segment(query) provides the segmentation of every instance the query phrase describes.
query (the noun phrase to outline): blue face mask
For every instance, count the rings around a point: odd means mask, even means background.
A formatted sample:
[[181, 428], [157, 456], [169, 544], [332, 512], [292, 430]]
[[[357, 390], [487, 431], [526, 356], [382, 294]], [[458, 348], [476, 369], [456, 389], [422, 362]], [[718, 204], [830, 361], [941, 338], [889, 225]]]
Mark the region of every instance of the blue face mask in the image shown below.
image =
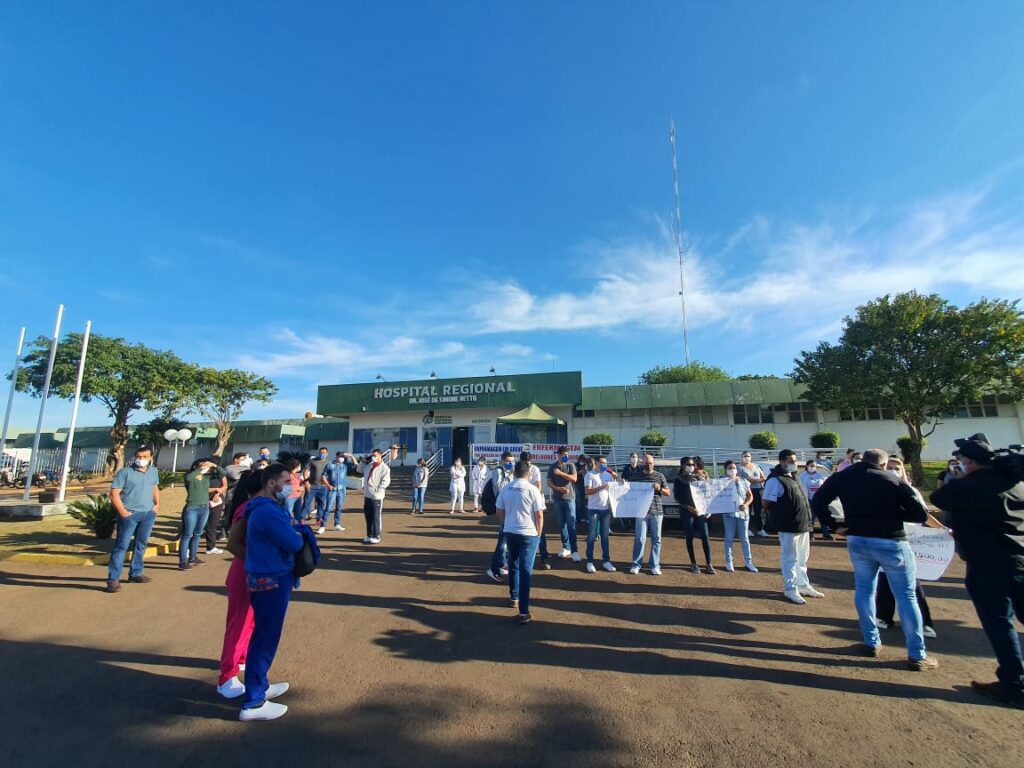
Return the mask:
[[503, 465], [505, 469], [509, 471], [513, 470], [514, 466], [515, 465], [511, 462], [507, 462]]
[[563, 463], [567, 463], [569, 462], [569, 458], [567, 455], [561, 457], [561, 462]]
[[603, 472], [607, 471], [607, 464], [603, 464], [599, 465], [599, 472]]

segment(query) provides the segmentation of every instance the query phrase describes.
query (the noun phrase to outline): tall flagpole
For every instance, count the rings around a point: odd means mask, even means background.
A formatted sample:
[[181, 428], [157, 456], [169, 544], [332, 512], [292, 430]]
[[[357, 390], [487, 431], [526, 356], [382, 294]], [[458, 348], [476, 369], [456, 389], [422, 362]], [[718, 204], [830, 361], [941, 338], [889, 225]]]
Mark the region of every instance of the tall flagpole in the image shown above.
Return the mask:
[[45, 409], [57, 350], [64, 307], [62, 303], [58, 308], [54, 333], [51, 343], [49, 359], [42, 392], [39, 413], [28, 470], [25, 481], [25, 487], [23, 497], [24, 502], [29, 500], [32, 486], [33, 475], [38, 464], [38, 456], [40, 439], [45, 413]]
[[20, 362], [26, 330], [23, 326], [20, 330], [19, 340], [14, 365], [12, 369], [11, 382], [3, 424], [2, 431], [0, 435], [0, 467], [3, 463], [3, 451], [6, 446], [6, 442], [8, 433], [13, 402], [17, 381]]
[[78, 368], [72, 413], [68, 435], [65, 445], [65, 450], [58, 497], [58, 502], [64, 501], [72, 453], [83, 380], [86, 357], [91, 330], [91, 321], [87, 321], [84, 332], [80, 359]]
[[678, 258], [680, 285], [679, 294], [681, 301], [681, 308], [683, 328], [685, 362], [689, 366], [690, 360], [688, 337], [688, 330], [685, 291], [684, 258], [684, 251], [682, 235], [678, 175], [676, 153], [676, 133], [673, 116], [670, 125], [670, 140], [672, 152], [672, 164], [674, 188], [674, 198], [675, 208], [673, 226], [673, 234]]

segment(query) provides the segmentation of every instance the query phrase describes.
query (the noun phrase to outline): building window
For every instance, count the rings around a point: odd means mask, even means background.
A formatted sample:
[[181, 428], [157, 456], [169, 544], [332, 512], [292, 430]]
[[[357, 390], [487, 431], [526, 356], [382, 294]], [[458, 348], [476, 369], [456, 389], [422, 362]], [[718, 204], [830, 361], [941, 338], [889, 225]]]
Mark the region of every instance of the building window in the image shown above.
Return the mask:
[[689, 406], [685, 409], [688, 420], [688, 424], [691, 426], [712, 425], [714, 423], [713, 418], [713, 408], [710, 406]]
[[974, 402], [966, 402], [954, 412], [949, 414], [944, 414], [944, 418], [971, 418], [994, 417], [998, 416], [998, 409], [997, 404], [999, 400], [995, 395], [985, 395], [980, 401]]
[[733, 419], [735, 424], [763, 424], [774, 423], [774, 415], [772, 405], [733, 405]]
[[786, 409], [788, 414], [789, 422], [794, 423], [815, 423], [817, 420], [817, 410], [814, 404], [809, 402], [792, 402], [786, 404]]
[[575, 406], [573, 413], [574, 418], [591, 418], [595, 417], [595, 410], [591, 409], [582, 409]]
[[851, 409], [840, 410], [840, 421], [868, 421], [895, 420], [895, 415], [892, 408], [878, 405], [865, 408]]

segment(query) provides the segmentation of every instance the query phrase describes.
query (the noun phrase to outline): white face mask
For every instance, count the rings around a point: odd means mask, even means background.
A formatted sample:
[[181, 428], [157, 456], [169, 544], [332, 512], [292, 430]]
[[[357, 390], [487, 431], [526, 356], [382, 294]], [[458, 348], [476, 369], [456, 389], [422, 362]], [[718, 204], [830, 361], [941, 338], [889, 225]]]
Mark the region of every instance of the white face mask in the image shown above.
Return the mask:
[[239, 466], [244, 469], [248, 469], [252, 467], [253, 462], [251, 458], [245, 458], [240, 461]]
[[747, 464], [751, 463], [751, 457], [749, 456], [745, 456], [743, 457], [742, 458], [742, 463]]
[[134, 466], [141, 468], [146, 468], [150, 463], [150, 459], [138, 458], [134, 458]]
[[959, 468], [960, 472], [965, 474], [969, 471], [968, 470], [967, 466], [963, 463], [962, 462], [959, 464]]
[[816, 467], [808, 467], [805, 471], [809, 474], [816, 474], [817, 470]]
[[897, 469], [888, 469], [887, 472], [894, 476], [898, 478], [901, 477], [901, 472]]
[[726, 472], [727, 476], [731, 478], [737, 476], [738, 472], [735, 468], [730, 468], [726, 470]]
[[788, 473], [793, 473], [797, 472], [798, 468], [796, 464], [788, 464], [784, 466], [784, 470]]
[[284, 486], [275, 494], [277, 498], [282, 500], [286, 499], [291, 496], [294, 491], [293, 487], [289, 484]]

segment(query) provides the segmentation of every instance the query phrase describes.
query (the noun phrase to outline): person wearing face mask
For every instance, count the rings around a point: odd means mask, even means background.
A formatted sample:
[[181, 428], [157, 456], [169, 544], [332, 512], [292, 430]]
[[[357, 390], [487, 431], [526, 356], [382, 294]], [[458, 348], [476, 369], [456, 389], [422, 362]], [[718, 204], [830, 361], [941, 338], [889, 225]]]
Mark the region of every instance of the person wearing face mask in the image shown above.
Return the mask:
[[696, 457], [681, 457], [679, 471], [673, 483], [673, 495], [680, 508], [680, 517], [686, 533], [686, 546], [690, 561], [690, 569], [692, 573], [701, 573], [700, 567], [697, 565], [693, 543], [695, 535], [700, 535], [706, 564], [705, 573], [715, 576], [716, 572], [711, 562], [711, 556], [709, 534], [709, 516], [699, 511], [693, 500], [691, 484], [699, 481]]
[[947, 463], [947, 468], [938, 474], [936, 482], [936, 490], [942, 487], [946, 484], [963, 476], [960, 467], [959, 458], [955, 456]]
[[470, 481], [473, 498], [473, 513], [478, 513], [480, 510], [480, 498], [485, 485], [489, 478], [489, 472], [485, 456], [480, 456], [476, 464], [472, 468]]
[[416, 515], [424, 515], [425, 494], [427, 490], [430, 473], [425, 460], [421, 458], [419, 458], [413, 473], [413, 486], [412, 507], [411, 514]]
[[649, 561], [650, 574], [656, 576], [661, 576], [660, 561], [661, 536], [663, 517], [662, 497], [670, 494], [666, 477], [660, 472], [655, 470], [655, 457], [645, 453], [641, 463], [642, 471], [634, 475], [630, 483], [651, 483], [654, 491], [652, 501], [646, 517], [637, 519], [634, 540], [632, 564], [629, 573], [639, 574], [642, 564], [647, 532], [650, 531], [652, 542]]
[[364, 476], [364, 512], [367, 534], [363, 540], [364, 544], [379, 544], [382, 536], [382, 513], [386, 490], [390, 485], [391, 478], [389, 466], [383, 462], [382, 454], [379, 449], [374, 449], [368, 462], [361, 468], [356, 469]]
[[737, 505], [737, 509], [734, 513], [723, 515], [725, 555], [725, 571], [734, 572], [733, 557], [733, 543], [735, 539], [739, 539], [746, 569], [751, 572], [759, 572], [753, 562], [748, 532], [749, 509], [753, 501], [753, 495], [748, 481], [739, 476], [738, 469], [734, 461], [728, 460], [723, 465], [727, 477], [735, 482]]
[[268, 465], [271, 460], [270, 451], [267, 446], [260, 446], [258, 453], [258, 460], [261, 461], [268, 462]]
[[737, 468], [739, 476], [750, 484], [750, 488], [753, 495], [753, 500], [750, 510], [749, 528], [759, 537], [767, 537], [766, 522], [766, 516], [763, 509], [762, 500], [762, 495], [765, 478], [764, 470], [752, 461], [752, 454], [748, 451], [744, 451], [741, 455], [741, 462]]
[[355, 468], [355, 460], [350, 454], [338, 450], [333, 461], [324, 468], [323, 478], [324, 484], [330, 489], [325, 513], [320, 523], [318, 534], [324, 534], [328, 525], [333, 511], [334, 517], [334, 530], [341, 533], [346, 530], [342, 525], [345, 502], [347, 494], [347, 479], [350, 468]]
[[639, 457], [637, 453], [634, 452], [629, 455], [629, 462], [623, 469], [621, 473], [621, 477], [623, 481], [630, 481], [633, 475], [641, 472], [642, 471], [639, 466]]
[[324, 471], [329, 464], [329, 450], [322, 446], [318, 451], [316, 458], [310, 460], [303, 473], [305, 481], [306, 493], [302, 507], [301, 516], [303, 520], [310, 519], [312, 512], [312, 507], [315, 500], [317, 511], [317, 518], [323, 527], [327, 513], [330, 488], [324, 478]]
[[828, 478], [816, 494], [812, 503], [817, 513], [837, 498], [842, 502], [847, 530], [847, 549], [854, 569], [855, 589], [854, 599], [866, 654], [877, 658], [881, 653], [881, 639], [875, 617], [875, 599], [879, 569], [884, 569], [898, 606], [907, 652], [907, 667], [914, 672], [937, 668], [938, 662], [926, 653], [921, 612], [916, 597], [916, 558], [906, 538], [904, 522], [925, 523], [928, 519], [927, 508], [912, 488], [884, 470], [889, 455], [881, 449], [869, 449], [861, 462]]
[[268, 674], [277, 651], [294, 582], [295, 553], [303, 548], [304, 538], [297, 528], [297, 521], [284, 510], [283, 501], [291, 495], [291, 472], [284, 464], [271, 464], [261, 473], [261, 491], [249, 501], [245, 509], [245, 567], [253, 614], [253, 630], [247, 652], [243, 706], [238, 719], [245, 721], [276, 719], [284, 715], [288, 707], [271, 701], [288, 691], [288, 683], [269, 684]]
[[831, 474], [833, 470], [833, 461], [825, 451], [818, 451], [816, 457], [816, 462], [818, 467]]
[[[816, 460], [808, 460], [805, 464], [805, 471], [798, 476], [803, 485], [809, 501], [813, 502], [814, 495], [825, 481], [826, 475], [819, 469]], [[831, 516], [830, 510], [826, 510], [826, 516], [818, 516], [823, 540], [834, 540], [830, 530]], [[813, 540], [813, 529], [811, 535]]]
[[571, 557], [574, 562], [580, 562], [576, 532], [576, 493], [577, 469], [570, 459], [567, 447], [561, 446], [558, 450], [557, 460], [549, 466], [547, 477], [547, 483], [552, 493], [556, 515], [559, 525], [562, 547], [557, 557], [564, 558]]
[[602, 569], [613, 573], [616, 569], [611, 561], [609, 536], [612, 516], [608, 492], [609, 485], [617, 480], [617, 476], [609, 467], [606, 457], [601, 456], [596, 459], [591, 459], [588, 472], [584, 479], [588, 505], [588, 526], [586, 556], [587, 561], [586, 570], [589, 574], [596, 572], [593, 556], [595, 539], [600, 535], [603, 558]]
[[948, 513], [959, 556], [966, 564], [965, 586], [997, 660], [996, 680], [989, 682], [972, 681], [971, 686], [974, 691], [1007, 706], [1024, 709], [1024, 656], [1014, 618], [1019, 622], [1024, 620], [1024, 484], [1016, 473], [997, 464], [995, 451], [983, 433], [955, 440], [960, 457], [962, 477], [932, 492], [931, 502]]
[[130, 544], [133, 552], [129, 572], [129, 583], [145, 583], [151, 581], [150, 577], [144, 575], [144, 557], [159, 506], [159, 476], [156, 468], [152, 466], [152, 450], [143, 446], [136, 450], [132, 465], [124, 467], [116, 473], [112, 481], [110, 495], [111, 502], [117, 514], [115, 543], [110, 556], [106, 592], [115, 593], [120, 590], [120, 579], [124, 564], [124, 560]]
[[836, 469], [836, 472], [840, 472], [848, 468], [854, 464], [854, 459], [855, 455], [860, 455], [853, 449], [851, 448], [846, 451], [845, 457], [839, 464]]
[[198, 543], [209, 517], [210, 505], [211, 481], [215, 482], [218, 488], [226, 487], [226, 480], [222, 469], [209, 459], [199, 459], [194, 462], [184, 478], [187, 491], [187, 499], [181, 515], [181, 533], [179, 543], [179, 570], [185, 571], [204, 563], [197, 556]]
[[458, 505], [459, 513], [464, 513], [464, 499], [466, 488], [466, 470], [460, 457], [455, 457], [453, 464], [450, 469], [450, 484], [449, 488], [451, 499], [451, 504], [450, 515], [454, 515]]
[[[507, 541], [500, 519], [496, 546], [489, 567], [486, 572], [487, 577], [497, 583], [504, 583], [504, 576], [508, 574], [508, 552]], [[491, 475], [489, 482], [491, 491], [495, 499], [500, 495], [502, 490], [515, 479], [513, 453], [506, 451], [501, 454], [499, 463]], [[529, 483], [529, 462], [523, 462], [527, 469], [527, 480]]]
[[[529, 470], [528, 481], [540, 492], [542, 500], [544, 497], [541, 471], [532, 461], [532, 454], [526, 451], [522, 451], [519, 456], [519, 461], [526, 462], [529, 466]], [[538, 553], [541, 561], [542, 568], [548, 570], [552, 569], [549, 562], [550, 557], [546, 541], [546, 535], [542, 526], [538, 533], [539, 539]]]
[[783, 591], [786, 598], [797, 605], [806, 604], [805, 597], [824, 597], [823, 593], [813, 588], [808, 577], [807, 565], [810, 550], [811, 508], [803, 486], [797, 478], [798, 467], [795, 451], [786, 449], [779, 452], [779, 463], [770, 473], [763, 492], [763, 503], [779, 536], [780, 548], [780, 562], [783, 581]]

